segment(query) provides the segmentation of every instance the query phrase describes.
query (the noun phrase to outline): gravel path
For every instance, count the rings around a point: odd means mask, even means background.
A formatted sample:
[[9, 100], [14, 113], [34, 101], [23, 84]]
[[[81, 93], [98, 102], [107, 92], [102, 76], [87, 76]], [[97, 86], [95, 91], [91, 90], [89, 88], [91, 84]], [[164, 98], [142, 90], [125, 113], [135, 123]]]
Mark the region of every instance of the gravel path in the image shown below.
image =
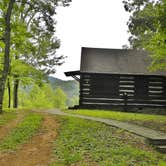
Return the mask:
[[67, 116], [76, 117], [84, 119], [91, 120], [104, 123], [108, 125], [109, 125], [123, 129], [140, 136], [144, 137], [148, 139], [164, 139], [165, 141], [166, 137], [165, 133], [160, 133], [162, 132], [157, 131], [144, 127], [140, 126], [125, 122], [123, 122], [115, 120], [108, 119], [102, 118], [92, 117], [80, 115], [77, 115], [63, 112], [57, 109], [53, 109], [55, 110], [46, 110], [41, 112], [44, 112], [52, 114]]

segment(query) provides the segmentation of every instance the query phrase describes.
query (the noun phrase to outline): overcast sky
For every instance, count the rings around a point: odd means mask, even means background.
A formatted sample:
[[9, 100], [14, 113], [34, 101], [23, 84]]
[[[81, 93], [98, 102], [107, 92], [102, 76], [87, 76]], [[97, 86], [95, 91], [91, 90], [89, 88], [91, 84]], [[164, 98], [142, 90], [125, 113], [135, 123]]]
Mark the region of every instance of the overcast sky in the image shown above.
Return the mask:
[[66, 56], [65, 64], [57, 68], [57, 72], [54, 76], [63, 80], [70, 79], [65, 77], [64, 72], [69, 71], [79, 70], [80, 66], [80, 61], [81, 47], [86, 47], [109, 48], [122, 48], [122, 45], [128, 44], [128, 39], [129, 35], [127, 32], [127, 26], [126, 24], [129, 18], [128, 14], [123, 7], [122, 0], [72, 0], [71, 6], [65, 8], [61, 7], [57, 9], [57, 30], [56, 35], [61, 41], [61, 47], [58, 51], [58, 54], [62, 54]]

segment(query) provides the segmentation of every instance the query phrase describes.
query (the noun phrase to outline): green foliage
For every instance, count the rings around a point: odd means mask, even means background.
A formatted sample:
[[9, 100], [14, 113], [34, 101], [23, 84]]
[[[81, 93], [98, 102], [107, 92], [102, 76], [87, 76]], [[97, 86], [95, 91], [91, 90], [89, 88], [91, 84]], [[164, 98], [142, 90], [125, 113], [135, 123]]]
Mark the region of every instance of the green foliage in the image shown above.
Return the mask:
[[43, 78], [44, 80], [44, 76], [43, 72], [40, 71], [35, 69], [34, 67], [28, 64], [21, 60], [17, 59], [13, 60], [15, 61], [12, 61], [11, 65], [12, 71], [10, 72], [12, 72], [10, 76], [9, 77], [13, 80], [14, 80], [13, 76], [19, 75], [16, 77], [20, 79], [19, 80], [25, 85], [28, 85], [32, 83], [32, 82], [36, 82], [36, 83], [42, 80]]
[[26, 101], [30, 103], [28, 104], [29, 103], [25, 104], [35, 108], [47, 108], [45, 107], [49, 108], [51, 107], [50, 104], [51, 104], [45, 93], [46, 91], [45, 92], [45, 87], [40, 87], [36, 85], [35, 84], [29, 94], [29, 101]]
[[15, 4], [13, 12], [13, 16], [11, 21], [12, 29], [12, 60], [15, 61], [15, 59], [21, 59], [25, 63], [30, 65], [37, 69], [42, 71], [46, 73], [55, 73], [55, 66], [63, 64], [63, 56], [56, 56], [56, 49], [58, 49], [60, 45], [60, 42], [55, 35], [55, 28], [56, 24], [55, 19], [56, 11], [56, 7], [63, 3], [64, 6], [69, 4], [70, 0], [50, 0], [44, 1], [40, 0], [36, 1], [29, 0], [27, 1], [19, 1], [15, 2]]
[[6, 88], [4, 95], [3, 102], [3, 107], [6, 108], [8, 107], [8, 92]]
[[16, 118], [16, 115], [18, 115], [14, 112], [4, 112], [4, 113], [0, 115], [0, 126], [1, 126]]
[[69, 112], [75, 114], [79, 114], [83, 115], [99, 117], [112, 119], [119, 120], [147, 120], [162, 121], [166, 121], [166, 117], [161, 115], [152, 115], [148, 114], [132, 113], [120, 112], [109, 110], [111, 111], [101, 110], [89, 110], [83, 109], [85, 110], [79, 110], [75, 111], [75, 110]]
[[[72, 117], [64, 117], [61, 121], [61, 126], [58, 138], [55, 142], [55, 150], [54, 150], [56, 165], [94, 165], [107, 166], [105, 165], [118, 166], [133, 165], [138, 166], [142, 165], [147, 166], [152, 165], [150, 166], [155, 166], [161, 163], [166, 163], [164, 156], [160, 156], [157, 152], [148, 152], [140, 149], [130, 144], [130, 141], [127, 141], [127, 143], [122, 142], [122, 137], [123, 136], [119, 137], [118, 131], [123, 135], [123, 131], [119, 131], [118, 129], [99, 123]], [[133, 143], [135, 141], [133, 137], [132, 139]]]
[[71, 107], [79, 104], [79, 97], [77, 96], [72, 96], [74, 97], [70, 99], [69, 107], [70, 105]]
[[63, 90], [61, 88], [57, 88], [55, 91], [54, 104], [55, 107], [57, 108], [64, 109], [66, 107], [66, 103], [67, 97]]
[[58, 108], [62, 108], [60, 109], [66, 108], [66, 95], [62, 89], [58, 88], [58, 89], [54, 91], [49, 84], [44, 83], [39, 86], [40, 85], [33, 84], [32, 87], [29, 87], [25, 89], [20, 89], [19, 96], [20, 100], [19, 103], [20, 103], [19, 107], [26, 108], [30, 108], [34, 109], [38, 108], [43, 109]]
[[[27, 78], [20, 84], [18, 96], [19, 96], [19, 107], [17, 108], [30, 109], [37, 109], [35, 108], [43, 109], [58, 108], [63, 109], [67, 107], [67, 102], [68, 102], [66, 93], [60, 88], [62, 87], [56, 87], [55, 91], [50, 84], [43, 80], [38, 82], [35, 79], [35, 82], [30, 79], [32, 78]], [[7, 108], [8, 106], [8, 90], [6, 89], [4, 97], [4, 101], [3, 104], [4, 108]], [[77, 101], [78, 98], [74, 96], [70, 98], [70, 105], [74, 105]], [[11, 93], [13, 93], [13, 91], [11, 88]], [[14, 102], [11, 102], [11, 106], [13, 103]], [[73, 92], [75, 89], [73, 90], [72, 88]]]
[[14, 150], [16, 149], [18, 145], [23, 143], [31, 137], [37, 130], [40, 126], [42, 120], [42, 116], [37, 114], [31, 113], [28, 114], [18, 126], [14, 129], [13, 130], [5, 139], [0, 142], [0, 149], [1, 151]]
[[[54, 34], [55, 30], [56, 23], [55, 19], [56, 11], [56, 7], [60, 5], [68, 6], [71, 0], [49, 0], [45, 1], [39, 0], [38, 1], [32, 0], [24, 1], [20, 0], [15, 2], [14, 3], [14, 7], [12, 12], [11, 23], [11, 60], [20, 59], [24, 61], [25, 63], [30, 64], [37, 69], [39, 69], [46, 72], [46, 73], [50, 73], [55, 72], [55, 65], [59, 65], [63, 63], [61, 60], [65, 57], [56, 55], [56, 49], [60, 47], [60, 42]], [[0, 38], [3, 38], [5, 26], [5, 20], [6, 8], [9, 2], [8, 1], [4, 2], [0, 2], [0, 17], [1, 23], [0, 34]]]
[[152, 63], [150, 67], [150, 70], [166, 70], [166, 58], [165, 54], [166, 50], [166, 13], [166, 0], [159, 0], [155, 1], [147, 0], [126, 0], [124, 1], [123, 1], [125, 9], [129, 12], [131, 12], [131, 16], [128, 22], [129, 33], [130, 32], [132, 36], [129, 39], [131, 46], [135, 48], [143, 48], [147, 50], [150, 54], [152, 58]]
[[[43, 78], [43, 75], [46, 74], [55, 73], [56, 69], [55, 67], [60, 65], [65, 62], [62, 60], [66, 57], [56, 55], [56, 51], [60, 46], [60, 42], [55, 35], [55, 31], [56, 21], [55, 22], [56, 8], [58, 6], [68, 6], [71, 0], [49, 0], [45, 1], [41, 0], [30, 0], [24, 1], [20, 0], [16, 1], [15, 0], [11, 1], [4, 1], [0, 2], [0, 75], [1, 89], [0, 95], [1, 95], [0, 99], [4, 100], [3, 99], [4, 89], [6, 80], [8, 74], [12, 83], [14, 81], [13, 85], [15, 90], [13, 90], [14, 96], [14, 104], [17, 108], [17, 93], [19, 82], [23, 83], [30, 84], [33, 80], [38, 81], [40, 77], [40, 82]], [[7, 37], [5, 31], [5, 21], [7, 8], [11, 2], [14, 6], [12, 9], [12, 13], [11, 18], [8, 24], [11, 28], [11, 41], [8, 50], [11, 50], [9, 55], [4, 60], [4, 52], [5, 45], [4, 41], [6, 41]], [[2, 73], [3, 66], [6, 66], [6, 71]], [[1, 62], [5, 62], [4, 65]]]
[[48, 79], [48, 80], [51, 85], [53, 89], [57, 89], [57, 87], [59, 87], [66, 93], [67, 97], [67, 106], [71, 106], [76, 105], [78, 104], [79, 92], [79, 85], [77, 81], [73, 80], [64, 81], [56, 78], [54, 77], [49, 76]]
[[27, 91], [20, 91], [19, 95], [20, 97], [20, 107], [37, 108], [52, 108], [53, 106], [47, 95], [47, 91], [50, 87], [46, 85], [45, 85], [41, 87], [37, 86], [39, 85], [34, 84], [32, 88]]
[[104, 118], [117, 120], [124, 121], [128, 121], [128, 122], [140, 125], [154, 129], [166, 132], [166, 116], [158, 115], [141, 114], [139, 113], [130, 113], [109, 111], [99, 110], [83, 110], [71, 111], [70, 109], [70, 113], [83, 115], [88, 116]]

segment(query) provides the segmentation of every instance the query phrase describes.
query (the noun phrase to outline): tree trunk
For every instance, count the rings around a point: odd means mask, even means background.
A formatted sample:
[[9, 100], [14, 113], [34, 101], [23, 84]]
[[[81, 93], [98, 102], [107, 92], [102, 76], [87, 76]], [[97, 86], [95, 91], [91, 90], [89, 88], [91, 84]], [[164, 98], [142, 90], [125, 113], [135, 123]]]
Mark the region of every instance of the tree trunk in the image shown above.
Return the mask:
[[15, 76], [16, 80], [15, 78], [14, 83], [13, 96], [13, 108], [18, 108], [18, 92], [19, 84], [19, 80], [17, 76]]
[[3, 68], [2, 75], [0, 78], [0, 113], [2, 113], [3, 105], [3, 100], [5, 88], [5, 85], [7, 77], [9, 71], [10, 63], [10, 43], [11, 37], [10, 33], [11, 31], [11, 27], [10, 23], [12, 11], [13, 10], [13, 6], [15, 2], [15, 0], [10, 0], [9, 3], [7, 10], [7, 12], [5, 16], [5, 26], [4, 41], [5, 45], [4, 60], [4, 64]]
[[8, 108], [12, 107], [11, 106], [11, 90], [10, 83], [10, 79], [8, 78], [7, 86], [8, 88]]

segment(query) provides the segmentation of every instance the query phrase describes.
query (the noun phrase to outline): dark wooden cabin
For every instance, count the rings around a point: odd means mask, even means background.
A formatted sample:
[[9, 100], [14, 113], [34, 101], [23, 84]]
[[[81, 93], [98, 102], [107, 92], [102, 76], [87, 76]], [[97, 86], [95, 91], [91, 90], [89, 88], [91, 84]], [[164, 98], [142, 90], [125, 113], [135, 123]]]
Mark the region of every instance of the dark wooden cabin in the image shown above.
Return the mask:
[[80, 92], [79, 105], [74, 108], [111, 108], [115, 106], [138, 107], [138, 108], [149, 107], [162, 107], [166, 108], [166, 72], [150, 72], [148, 69], [150, 62], [150, 58], [147, 53], [148, 52], [135, 50], [113, 49], [87, 48], [83, 47], [81, 55], [81, 64], [80, 71], [71, 71], [64, 74], [67, 76], [71, 76], [80, 82]]

